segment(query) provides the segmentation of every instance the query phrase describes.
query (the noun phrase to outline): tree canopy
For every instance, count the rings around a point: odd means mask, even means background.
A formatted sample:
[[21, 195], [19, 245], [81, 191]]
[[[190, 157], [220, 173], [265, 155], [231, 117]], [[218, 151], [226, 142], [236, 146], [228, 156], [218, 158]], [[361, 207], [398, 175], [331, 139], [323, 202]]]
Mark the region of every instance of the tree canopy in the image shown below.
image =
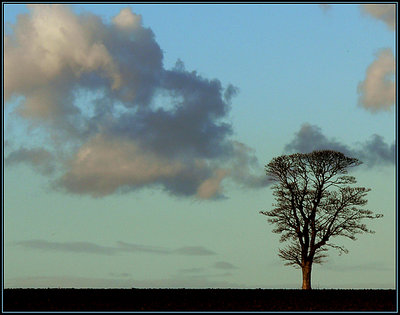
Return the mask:
[[348, 169], [360, 165], [362, 162], [355, 158], [348, 157], [338, 151], [322, 150], [304, 154], [300, 153], [275, 157], [266, 167], [266, 173], [274, 183], [272, 187], [276, 202], [271, 211], [259, 211], [268, 217], [268, 222], [275, 225], [273, 232], [281, 234], [280, 242], [290, 241], [288, 246], [279, 250], [279, 255], [286, 263], [303, 269], [308, 265], [311, 271], [311, 263], [323, 263], [329, 247], [335, 248], [344, 253], [348, 252], [346, 248], [333, 242], [333, 239], [340, 236], [356, 241], [356, 234], [369, 233], [375, 232], [368, 229], [363, 220], [379, 218], [383, 214], [374, 214], [372, 210], [363, 209], [367, 202], [366, 196], [370, 189], [363, 187], [352, 187], [356, 182], [355, 176], [348, 176]]

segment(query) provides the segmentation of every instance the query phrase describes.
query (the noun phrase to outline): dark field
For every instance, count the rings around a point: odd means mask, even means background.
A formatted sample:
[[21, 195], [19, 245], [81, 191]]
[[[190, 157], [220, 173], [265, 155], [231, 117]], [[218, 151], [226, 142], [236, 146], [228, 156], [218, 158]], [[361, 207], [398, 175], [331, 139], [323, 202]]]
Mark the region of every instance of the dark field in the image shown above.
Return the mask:
[[4, 289], [3, 294], [3, 311], [396, 311], [396, 290], [314, 290], [310, 291], [296, 290], [247, 289]]

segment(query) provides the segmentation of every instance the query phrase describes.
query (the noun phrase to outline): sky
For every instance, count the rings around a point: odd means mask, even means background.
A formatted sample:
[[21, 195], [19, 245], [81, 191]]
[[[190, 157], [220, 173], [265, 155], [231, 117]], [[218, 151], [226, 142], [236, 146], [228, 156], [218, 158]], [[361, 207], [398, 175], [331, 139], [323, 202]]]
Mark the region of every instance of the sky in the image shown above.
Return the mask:
[[353, 171], [358, 185], [370, 188], [367, 208], [385, 216], [366, 224], [377, 233], [359, 235], [357, 241], [336, 239], [350, 251], [344, 256], [331, 249], [327, 263], [313, 266], [312, 283], [313, 288], [396, 288], [396, 146], [395, 68], [397, 57], [394, 13], [398, 9], [392, 4], [134, 4], [3, 4], [4, 27], [3, 56], [4, 240], [4, 287], [147, 288], [301, 288], [301, 271], [284, 265], [278, 256], [279, 237], [259, 211], [271, 210], [274, 200], [264, 167], [273, 158], [280, 155], [324, 149], [337, 150], [364, 162]]

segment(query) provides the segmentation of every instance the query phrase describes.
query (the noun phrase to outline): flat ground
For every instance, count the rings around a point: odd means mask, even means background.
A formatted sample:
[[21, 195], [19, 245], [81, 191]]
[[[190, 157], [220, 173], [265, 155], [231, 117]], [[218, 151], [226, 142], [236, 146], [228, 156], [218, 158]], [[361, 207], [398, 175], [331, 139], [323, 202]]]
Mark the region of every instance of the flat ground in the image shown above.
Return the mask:
[[287, 311], [397, 311], [396, 290], [313, 290], [309, 291], [297, 290], [243, 289], [4, 289], [3, 294], [3, 311], [167, 311]]

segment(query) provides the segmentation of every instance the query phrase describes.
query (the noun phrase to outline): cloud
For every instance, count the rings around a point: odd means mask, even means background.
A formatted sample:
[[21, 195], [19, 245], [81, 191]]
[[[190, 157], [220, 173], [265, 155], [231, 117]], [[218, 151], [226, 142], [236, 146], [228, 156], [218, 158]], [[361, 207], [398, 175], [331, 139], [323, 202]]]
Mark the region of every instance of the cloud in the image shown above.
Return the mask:
[[228, 277], [233, 275], [233, 274], [229, 272], [213, 273], [195, 273], [197, 272], [190, 273], [186, 273], [182, 272], [179, 274], [180, 278], [186, 279], [184, 278], [186, 278], [194, 280], [207, 278], [224, 277]]
[[220, 261], [215, 263], [214, 267], [218, 269], [236, 269], [237, 267], [230, 263], [228, 262]]
[[97, 254], [108, 255], [112, 255], [118, 252], [119, 250], [118, 248], [114, 247], [101, 246], [93, 243], [87, 242], [51, 242], [43, 240], [28, 240], [26, 241], [19, 241], [15, 243], [16, 245], [32, 249], [37, 249], [49, 251], [73, 252], [78, 253]]
[[395, 5], [393, 4], [364, 4], [360, 5], [360, 7], [361, 11], [365, 14], [369, 15], [372, 17], [382, 21], [386, 24], [389, 29], [394, 31], [395, 30], [396, 20], [396, 16]]
[[[96, 34], [87, 27], [83, 29], [83, 17], [79, 17], [63, 6], [37, 5], [29, 5], [30, 15], [25, 14], [18, 17], [18, 22], [14, 30], [15, 36], [6, 36], [4, 56], [4, 91], [6, 101], [13, 93], [24, 94], [29, 100], [26, 105], [30, 115], [45, 117], [60, 109], [61, 105], [54, 102], [51, 94], [53, 86], [56, 92], [63, 92], [62, 85], [71, 85], [86, 72], [99, 71], [101, 75], [110, 80], [113, 87], [117, 88], [121, 83], [119, 70], [105, 45], [96, 39]], [[45, 103], [44, 107], [33, 107], [39, 106], [37, 98], [38, 92]], [[87, 21], [89, 25], [95, 23], [99, 26], [99, 21]], [[61, 104], [67, 107], [67, 104]]]
[[204, 268], [183, 268], [185, 269], [180, 269], [179, 272], [187, 274], [200, 273], [204, 271]]
[[[251, 148], [240, 142], [234, 141], [233, 145], [234, 149], [234, 154], [235, 158], [231, 165], [230, 171], [230, 175], [233, 180], [244, 188], [259, 188], [268, 186], [270, 183], [269, 178], [265, 176], [263, 167], [260, 166], [257, 159], [255, 155], [255, 150]], [[260, 175], [254, 175], [256, 174], [262, 174]]]
[[21, 148], [10, 153], [4, 161], [6, 165], [10, 165], [8, 166], [14, 165], [20, 163], [27, 163], [31, 165], [39, 172], [45, 175], [50, 175], [55, 171], [56, 165], [54, 156], [48, 151], [44, 149], [40, 148], [33, 148], [31, 149]]
[[[163, 65], [163, 53], [157, 42], [151, 29], [143, 26], [141, 16], [132, 12], [130, 8], [122, 9], [108, 25], [100, 17], [90, 13], [76, 14], [68, 7], [63, 5], [40, 5], [30, 4], [29, 13], [19, 15], [11, 33], [4, 38], [4, 95], [7, 103], [15, 96], [23, 96], [24, 101], [19, 104], [15, 112], [34, 128], [45, 130], [54, 143], [48, 143], [51, 154], [63, 157], [56, 160], [44, 160], [41, 164], [43, 169], [50, 168], [55, 163], [60, 172], [52, 179], [54, 188], [73, 194], [86, 194], [95, 197], [101, 197], [119, 192], [128, 192], [143, 188], [158, 187], [173, 195], [209, 199], [217, 199], [223, 196], [223, 182], [228, 178], [245, 187], [253, 188], [265, 186], [265, 182], [253, 174], [259, 170], [253, 166], [258, 163], [254, 151], [231, 139], [233, 127], [227, 119], [232, 99], [239, 89], [229, 84], [224, 88], [218, 79], [208, 79], [201, 76], [195, 71], [187, 71], [182, 61], [178, 60], [174, 68], [166, 70]], [[32, 163], [32, 159], [22, 157], [18, 162]]]
[[227, 174], [227, 170], [216, 170], [215, 175], [215, 176], [210, 178], [206, 180], [199, 186], [197, 190], [197, 194], [200, 198], [204, 199], [208, 199], [212, 197], [213, 196], [222, 194], [221, 193], [221, 188], [220, 186], [221, 182]]
[[[186, 275], [190, 275], [191, 277], [195, 277], [200, 276], [198, 277], [219, 276], [227, 276], [232, 275], [232, 274], [228, 272], [216, 274], [212, 273], [206, 273], [206, 271], [210, 268], [204, 268], [194, 267], [192, 268], [188, 268], [180, 269], [179, 272]], [[230, 270], [237, 269], [237, 267], [232, 264], [231, 263], [222, 261], [217, 262], [211, 266], [213, 268], [211, 269]]]
[[175, 249], [136, 244], [119, 241], [113, 246], [104, 246], [89, 242], [58, 242], [42, 240], [27, 240], [23, 241], [18, 241], [14, 243], [14, 245], [21, 246], [25, 248], [51, 251], [66, 252], [79, 253], [92, 254], [113, 255], [119, 253], [146, 253], [168, 255], [180, 255], [195, 256], [216, 255], [216, 253], [202, 246], [188, 246]]
[[140, 15], [137, 15], [131, 12], [132, 11], [128, 8], [124, 8], [126, 9], [122, 9], [118, 15], [114, 17], [113, 22], [116, 26], [122, 29], [125, 29], [130, 30], [139, 28], [142, 23], [142, 19]]
[[187, 167], [179, 162], [175, 162], [164, 159], [152, 153], [147, 153], [142, 150], [133, 141], [117, 139], [109, 139], [99, 135], [94, 137], [82, 146], [70, 162], [68, 170], [58, 181], [57, 185], [61, 186], [71, 192], [79, 194], [85, 194], [89, 193], [95, 196], [100, 196], [114, 193], [119, 187], [128, 186], [132, 188], [139, 188], [157, 181], [167, 180], [175, 177], [184, 172]]
[[304, 123], [296, 134], [293, 140], [289, 143], [285, 145], [285, 151], [292, 152], [308, 153], [314, 150], [332, 150], [339, 151], [347, 155], [350, 153], [349, 149], [344, 145], [332, 139], [330, 140], [324, 135], [322, 133], [321, 128], [315, 125], [311, 125], [307, 123]]
[[173, 253], [184, 255], [198, 255], [202, 256], [207, 255], [215, 255], [216, 253], [201, 246], [190, 246], [186, 247], [182, 247], [175, 250], [173, 250]]
[[147, 246], [136, 244], [128, 243], [120, 241], [117, 243], [121, 251], [134, 252], [143, 252], [159, 254], [167, 254], [171, 252], [170, 250], [161, 247]]
[[388, 111], [394, 106], [395, 98], [395, 84], [393, 80], [395, 69], [395, 60], [392, 51], [389, 49], [384, 49], [379, 52], [372, 64], [367, 68], [365, 80], [359, 83], [358, 89], [359, 97], [359, 105], [364, 108], [373, 112], [384, 110]]
[[[391, 50], [392, 49], [383, 49], [377, 54], [376, 58], [368, 68], [366, 74], [365, 80], [359, 83], [358, 88], [359, 98], [358, 105], [372, 112], [383, 111], [389, 111], [394, 106], [395, 98], [395, 84], [394, 80], [395, 66], [395, 59]], [[392, 31], [395, 31], [396, 25], [396, 12], [394, 4], [364, 4], [359, 6], [363, 14], [370, 16], [385, 23], [388, 28]]]
[[124, 272], [122, 273], [114, 273], [112, 272], [108, 274], [111, 276], [117, 278], [126, 278], [131, 277], [131, 274], [129, 273]]
[[326, 13], [332, 9], [332, 5], [328, 4], [320, 4], [317, 6], [322, 9], [324, 13]]
[[285, 152], [294, 152], [307, 153], [316, 150], [332, 150], [339, 151], [346, 155], [360, 159], [366, 166], [371, 167], [378, 165], [382, 165], [393, 164], [395, 161], [395, 144], [390, 145], [384, 142], [384, 139], [378, 135], [372, 135], [371, 138], [363, 143], [359, 143], [358, 147], [352, 148], [333, 139], [329, 139], [324, 135], [319, 127], [305, 123], [295, 135], [294, 139], [289, 143], [285, 145]]
[[354, 154], [359, 156], [362, 161], [366, 161], [370, 166], [381, 164], [390, 164], [395, 163], [395, 142], [391, 145], [385, 143], [383, 137], [375, 134], [370, 137], [370, 139], [366, 141], [362, 145], [362, 150], [355, 150]]
[[168, 279], [153, 280], [147, 281], [135, 281], [133, 285], [137, 288], [144, 288], [148, 287], [161, 288], [243, 288], [247, 287], [244, 284], [236, 283], [228, 281], [220, 280], [209, 279], [209, 276], [205, 276], [195, 277], [172, 277]]

